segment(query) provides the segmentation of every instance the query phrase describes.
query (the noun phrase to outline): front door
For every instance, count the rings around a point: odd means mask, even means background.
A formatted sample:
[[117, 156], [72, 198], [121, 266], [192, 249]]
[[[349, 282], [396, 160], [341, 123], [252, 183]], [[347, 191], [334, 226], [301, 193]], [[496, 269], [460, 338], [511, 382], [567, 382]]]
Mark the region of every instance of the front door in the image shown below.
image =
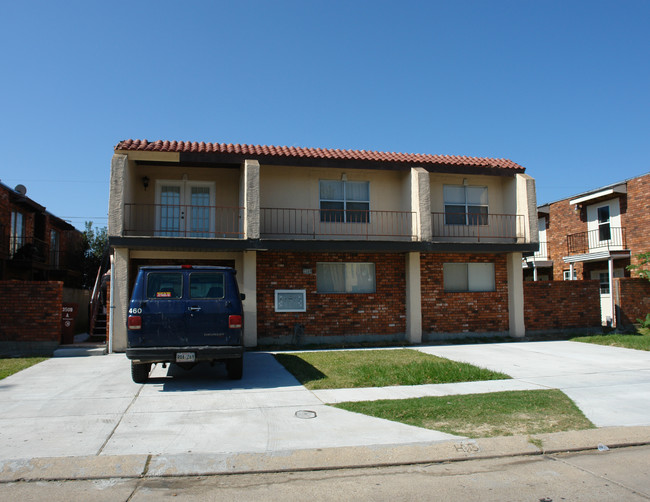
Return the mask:
[[159, 180], [156, 184], [156, 235], [160, 236], [181, 237], [209, 237], [214, 235], [215, 190], [213, 182], [170, 181]]

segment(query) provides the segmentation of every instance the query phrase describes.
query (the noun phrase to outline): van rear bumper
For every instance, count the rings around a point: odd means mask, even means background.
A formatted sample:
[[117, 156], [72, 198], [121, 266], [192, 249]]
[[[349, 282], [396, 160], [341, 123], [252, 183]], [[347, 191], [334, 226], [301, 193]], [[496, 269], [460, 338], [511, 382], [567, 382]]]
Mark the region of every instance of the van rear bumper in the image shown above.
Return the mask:
[[235, 359], [243, 357], [244, 350], [244, 346], [185, 346], [181, 347], [150, 347], [126, 348], [126, 355], [128, 359], [143, 362], [175, 362], [177, 353], [195, 353], [195, 361], [209, 361], [216, 360]]

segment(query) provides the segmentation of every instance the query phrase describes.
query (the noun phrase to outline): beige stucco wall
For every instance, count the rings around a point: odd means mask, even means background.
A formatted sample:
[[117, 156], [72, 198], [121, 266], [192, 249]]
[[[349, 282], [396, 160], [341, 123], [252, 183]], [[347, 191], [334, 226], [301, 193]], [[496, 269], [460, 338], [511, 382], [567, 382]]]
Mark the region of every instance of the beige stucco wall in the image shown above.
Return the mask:
[[396, 190], [396, 187], [404, 187], [410, 176], [410, 172], [371, 170], [309, 168], [305, 167], [290, 167], [262, 165], [260, 169], [260, 206], [266, 208], [298, 208], [319, 209], [319, 180], [341, 180], [341, 176], [345, 173], [348, 181], [370, 181], [370, 209], [374, 211], [411, 211], [410, 198], [404, 197], [404, 190]]

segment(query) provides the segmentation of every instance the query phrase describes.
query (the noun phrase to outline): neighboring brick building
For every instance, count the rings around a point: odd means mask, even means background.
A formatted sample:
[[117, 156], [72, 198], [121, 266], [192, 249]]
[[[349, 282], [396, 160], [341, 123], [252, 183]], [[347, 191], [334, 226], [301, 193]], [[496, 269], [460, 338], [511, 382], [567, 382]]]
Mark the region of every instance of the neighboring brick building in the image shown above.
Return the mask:
[[538, 207], [540, 250], [524, 261], [524, 276], [526, 280], [596, 280], [600, 281], [602, 322], [616, 323], [610, 285], [615, 277], [631, 277], [626, 266], [637, 263], [637, 254], [650, 252], [650, 173], [602, 187]]
[[405, 341], [414, 343], [450, 335], [486, 332], [524, 336], [522, 254], [537, 250], [535, 184], [521, 165], [502, 159], [246, 145], [128, 140], [117, 145], [112, 159], [108, 231], [112, 254], [112, 346], [117, 352], [126, 348], [126, 309], [137, 266], [156, 263], [232, 265], [236, 268], [241, 291], [245, 294], [245, 345], [252, 346], [269, 343], [341, 343], [359, 341]]
[[19, 185], [15, 191], [0, 182], [0, 280], [16, 279], [14, 280], [62, 281], [65, 286], [77, 287], [81, 285], [82, 234], [71, 225], [50, 213], [42, 206], [26, 196], [24, 187]]

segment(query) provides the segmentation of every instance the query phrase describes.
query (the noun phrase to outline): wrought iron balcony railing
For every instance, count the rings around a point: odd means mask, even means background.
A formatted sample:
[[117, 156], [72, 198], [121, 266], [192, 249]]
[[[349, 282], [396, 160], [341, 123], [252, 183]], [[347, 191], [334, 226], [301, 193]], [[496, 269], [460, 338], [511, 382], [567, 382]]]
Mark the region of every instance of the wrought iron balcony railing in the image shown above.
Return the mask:
[[568, 255], [583, 254], [587, 254], [591, 252], [596, 252], [609, 249], [618, 250], [626, 249], [626, 232], [624, 227], [611, 227], [607, 225], [601, 225], [600, 229], [567, 235], [567, 247]]
[[525, 219], [523, 215], [503, 214], [457, 213], [432, 213], [432, 233], [434, 240], [440, 239], [452, 242], [456, 241], [499, 242], [513, 242], [526, 237]]
[[189, 237], [198, 238], [239, 238], [243, 237], [242, 226], [243, 208], [235, 207], [204, 206], [157, 204], [125, 204], [124, 213], [124, 236], [133, 236]]
[[415, 219], [415, 213], [402, 211], [351, 210], [287, 208], [260, 208], [260, 235], [264, 238], [307, 238], [311, 239], [328, 238], [349, 238], [372, 239], [412, 240], [414, 235], [413, 223]]

